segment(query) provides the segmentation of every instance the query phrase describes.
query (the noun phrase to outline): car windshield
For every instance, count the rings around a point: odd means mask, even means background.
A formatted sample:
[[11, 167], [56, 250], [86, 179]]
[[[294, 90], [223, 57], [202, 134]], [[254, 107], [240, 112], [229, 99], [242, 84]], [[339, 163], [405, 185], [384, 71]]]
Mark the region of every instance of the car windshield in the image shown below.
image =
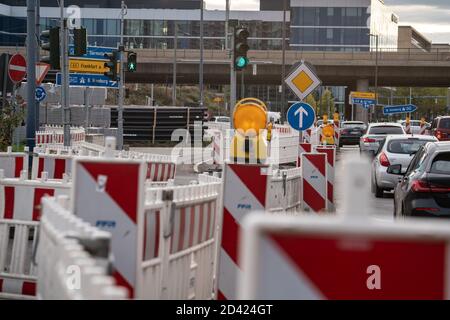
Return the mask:
[[433, 160], [433, 162], [431, 168], [431, 173], [446, 174], [450, 174], [450, 153], [446, 152], [445, 153], [441, 153], [436, 156]]
[[216, 121], [219, 122], [224, 122], [229, 123], [230, 121], [230, 119], [226, 118], [217, 118]]
[[387, 151], [391, 153], [398, 154], [415, 154], [420, 148], [420, 147], [428, 142], [430, 142], [426, 140], [405, 139], [403, 140], [396, 140], [390, 141], [387, 147]]
[[404, 134], [404, 132], [402, 128], [397, 126], [375, 126], [370, 128], [369, 134], [378, 135], [387, 135]]
[[450, 129], [450, 118], [444, 118], [440, 120], [439, 124], [439, 128], [444, 129]]

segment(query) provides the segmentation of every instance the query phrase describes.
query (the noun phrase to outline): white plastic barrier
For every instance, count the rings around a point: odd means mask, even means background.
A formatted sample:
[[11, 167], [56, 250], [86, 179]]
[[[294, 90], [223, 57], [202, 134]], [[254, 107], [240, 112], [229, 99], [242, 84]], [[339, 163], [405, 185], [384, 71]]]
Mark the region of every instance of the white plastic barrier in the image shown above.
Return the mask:
[[40, 217], [40, 207], [41, 199], [46, 196], [61, 195], [68, 194], [70, 190], [70, 184], [66, 181], [60, 181], [46, 180], [46, 174], [43, 175], [43, 179], [39, 180], [26, 180], [27, 175], [27, 171], [22, 171], [20, 178], [2, 178], [3, 170], [0, 170], [0, 297], [28, 298], [34, 296], [36, 279], [35, 269], [31, 262], [31, 248], [35, 246], [37, 228]]
[[126, 290], [116, 285], [114, 279], [107, 275], [107, 267], [102, 258], [94, 257], [86, 251], [82, 243], [87, 242], [92, 247], [97, 241], [101, 247], [110, 242], [110, 233], [101, 231], [69, 213], [66, 207], [68, 202], [67, 197], [59, 197], [58, 199], [52, 198], [43, 199], [43, 216], [41, 222], [38, 247], [36, 257], [38, 269], [38, 278], [37, 295], [39, 299], [66, 299], [113, 300], [126, 298]]
[[71, 175], [73, 155], [68, 154], [64, 155], [60, 153], [58, 154], [51, 154], [47, 153], [43, 154], [38, 153], [37, 155], [33, 157], [32, 175], [32, 179], [37, 179], [42, 177], [42, 172], [48, 172], [48, 179], [62, 179], [65, 174], [69, 176]]
[[270, 154], [272, 159], [272, 163], [276, 164], [293, 163], [297, 161], [298, 154], [299, 133], [288, 125], [274, 125], [272, 132], [272, 137]]
[[31, 259], [32, 255], [32, 248], [34, 248], [37, 237], [38, 225], [38, 221], [25, 221], [0, 219], [0, 299], [4, 298], [15, 299], [34, 299], [36, 291], [36, 269]]
[[20, 172], [23, 170], [28, 170], [28, 157], [26, 153], [18, 152], [12, 152], [12, 147], [8, 147], [6, 152], [0, 152], [0, 169], [4, 169], [4, 177], [11, 178], [16, 178], [20, 177]]
[[101, 229], [111, 231], [114, 274], [118, 284], [128, 288], [130, 298], [147, 299], [211, 299], [214, 294], [214, 283], [213, 278], [215, 267], [214, 263], [216, 255], [216, 231], [219, 194], [222, 186], [220, 182], [176, 187], [172, 186], [153, 188], [146, 187], [145, 180], [147, 168], [145, 161], [113, 158], [80, 158], [75, 161], [74, 170], [74, 187], [72, 207], [76, 215]]
[[[64, 132], [63, 127], [53, 126], [46, 126], [44, 131], [36, 131], [35, 137], [37, 146], [41, 146], [49, 144], [64, 144]], [[84, 128], [72, 127], [71, 129], [70, 127], [71, 144], [74, 145], [85, 141], [85, 132]]]
[[142, 286], [138, 286], [138, 298], [147, 299], [212, 299], [214, 295], [214, 280], [217, 243], [217, 233], [219, 202], [221, 183], [212, 183], [160, 189], [147, 189], [144, 224], [142, 232], [144, 236], [143, 259], [138, 272]]
[[269, 180], [268, 193], [266, 204], [267, 211], [271, 213], [290, 213], [294, 214], [299, 211], [301, 204], [301, 168], [294, 168], [286, 170], [275, 170]]

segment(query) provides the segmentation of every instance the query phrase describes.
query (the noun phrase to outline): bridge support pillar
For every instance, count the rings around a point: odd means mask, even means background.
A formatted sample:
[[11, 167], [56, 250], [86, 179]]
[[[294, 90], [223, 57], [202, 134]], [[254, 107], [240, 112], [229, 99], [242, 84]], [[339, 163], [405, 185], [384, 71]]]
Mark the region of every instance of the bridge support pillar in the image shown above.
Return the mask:
[[[369, 116], [369, 110], [364, 109], [360, 106], [355, 106], [355, 108], [354, 112], [355, 118], [354, 120], [359, 121], [363, 121], [368, 124]], [[369, 90], [369, 79], [358, 79], [356, 83], [356, 88], [358, 92], [368, 92]]]

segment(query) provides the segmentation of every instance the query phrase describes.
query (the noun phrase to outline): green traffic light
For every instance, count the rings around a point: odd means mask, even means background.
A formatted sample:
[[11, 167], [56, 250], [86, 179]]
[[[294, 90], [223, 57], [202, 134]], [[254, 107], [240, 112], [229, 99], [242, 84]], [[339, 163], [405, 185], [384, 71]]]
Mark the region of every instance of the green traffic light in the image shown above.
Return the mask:
[[136, 69], [136, 65], [133, 63], [129, 63], [128, 68], [129, 71], [135, 71]]
[[236, 59], [236, 67], [241, 69], [245, 68], [248, 64], [249, 62], [248, 58], [241, 56], [237, 58]]

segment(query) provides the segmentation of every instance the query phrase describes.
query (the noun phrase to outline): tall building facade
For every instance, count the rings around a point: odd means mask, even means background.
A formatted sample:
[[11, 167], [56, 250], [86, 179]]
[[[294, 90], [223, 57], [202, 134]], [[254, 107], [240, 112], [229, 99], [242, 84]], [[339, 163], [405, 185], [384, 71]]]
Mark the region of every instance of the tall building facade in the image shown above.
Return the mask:
[[396, 49], [398, 40], [398, 17], [380, 0], [290, 0], [291, 19], [290, 28], [291, 32], [290, 41], [290, 49], [308, 51], [367, 51], [374, 50], [376, 46], [376, 35], [378, 39], [378, 47], [385, 49]]

